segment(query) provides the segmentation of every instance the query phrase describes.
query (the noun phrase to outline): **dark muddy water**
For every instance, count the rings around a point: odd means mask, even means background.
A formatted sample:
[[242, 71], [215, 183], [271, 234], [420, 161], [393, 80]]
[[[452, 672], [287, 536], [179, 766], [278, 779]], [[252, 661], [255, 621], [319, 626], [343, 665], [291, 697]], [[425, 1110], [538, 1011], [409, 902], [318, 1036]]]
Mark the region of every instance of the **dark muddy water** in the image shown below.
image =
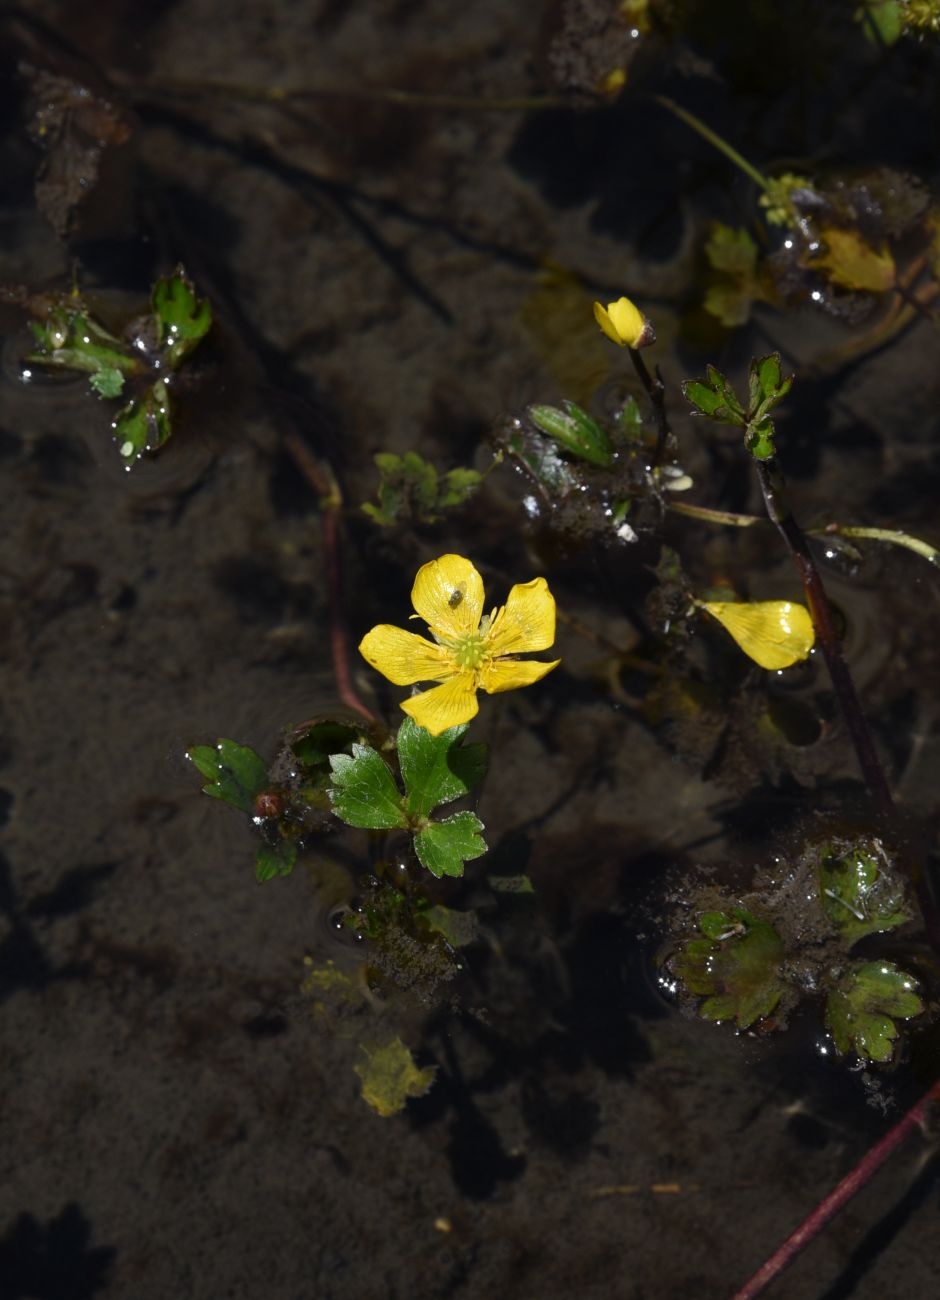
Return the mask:
[[[671, 518], [637, 539], [603, 538], [547, 508], [511, 461], [494, 470], [471, 505], [434, 522], [379, 529], [358, 507], [376, 494], [375, 452], [413, 450], [442, 467], [489, 465], [488, 434], [535, 402], [593, 398], [600, 413], [631, 391], [650, 410], [623, 356], [596, 333], [589, 304], [629, 292], [655, 320], [667, 405], [694, 502], [730, 512], [762, 509], [738, 434], [691, 419], [678, 384], [714, 361], [740, 382], [751, 356], [778, 349], [798, 381], [778, 421], [782, 456], [799, 518], [899, 528], [938, 543], [940, 337], [928, 307], [884, 339], [870, 334], [881, 316], [758, 303], [746, 325], [729, 332], [702, 311], [709, 221], [746, 227], [757, 213], [754, 186], [651, 95], [679, 100], [760, 166], [852, 176], [885, 165], [935, 188], [938, 50], [928, 37], [879, 50], [844, 8], [741, 6], [740, 22], [692, 3], [639, 37], [602, 3], [504, 5], [168, 0], [142, 10], [118, 0], [96, 9], [41, 1], [3, 9], [0, 450], [0, 823], [0, 972], [4, 1072], [0, 1196], [0, 1297], [61, 1300], [473, 1298], [673, 1300], [728, 1296], [937, 1076], [937, 1041], [928, 1026], [894, 1072], [836, 1062], [812, 1001], [777, 1035], [718, 1028], [678, 1012], [655, 965], [678, 903], [704, 878], [736, 888], [823, 823], [869, 824], [869, 803], [820, 658], [769, 684], [709, 628], [696, 631], [697, 672], [721, 687], [718, 711], [693, 724], [652, 698], [647, 597], [663, 541], [677, 550], [698, 589], [723, 583], [751, 598], [801, 598], [793, 567], [774, 533]], [[312, 848], [290, 878], [256, 886], [246, 820], [203, 797], [185, 750], [227, 735], [272, 756], [284, 726], [337, 708], [327, 551], [310, 456], [342, 484], [342, 615], [353, 644], [376, 622], [404, 623], [417, 566], [450, 550], [473, 558], [495, 604], [512, 584], [544, 573], [558, 599], [560, 668], [531, 690], [484, 699], [472, 734], [492, 747], [477, 810], [502, 870], [530, 875], [535, 901], [521, 907], [493, 899], [478, 863], [440, 899], [480, 911], [481, 939], [463, 951], [461, 977], [423, 999], [399, 990], [349, 1023], [323, 1023], [299, 991], [308, 960], [355, 972], [364, 952], [333, 920], [359, 897], [371, 850], [354, 831]], [[928, 875], [935, 867], [939, 574], [918, 554], [868, 545], [860, 561], [817, 550], [875, 742]], [[181, 380], [177, 431], [162, 452], [125, 472], [108, 429], [113, 407], [89, 394], [85, 378], [22, 372], [30, 342], [22, 296], [79, 286], [115, 316], [144, 309], [150, 284], [180, 261], [215, 309], [214, 331]], [[919, 1137], [906, 1146], [768, 1294], [811, 1300], [925, 1297], [936, 1292], [936, 1172]], [[354, 1069], [369, 1016], [384, 1017], [438, 1077], [430, 1092], [390, 1119], [366, 1107]], [[111, 107], [89, 124], [74, 102], [53, 146], [35, 122], [52, 95], [39, 70]], [[356, 690], [393, 727], [401, 697], [350, 653]], [[610, 102], [584, 96], [628, 60], [636, 90]], [[785, 732], [758, 744], [750, 705], [770, 698]], [[912, 236], [892, 243], [903, 269], [925, 253]], [[927, 952], [916, 923], [899, 942]]]

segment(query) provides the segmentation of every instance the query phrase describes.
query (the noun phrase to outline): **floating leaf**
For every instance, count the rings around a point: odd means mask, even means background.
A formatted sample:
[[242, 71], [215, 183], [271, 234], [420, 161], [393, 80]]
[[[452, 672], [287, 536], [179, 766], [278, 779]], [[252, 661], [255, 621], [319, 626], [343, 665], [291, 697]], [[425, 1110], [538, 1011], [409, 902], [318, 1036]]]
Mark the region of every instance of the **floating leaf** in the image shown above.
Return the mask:
[[133, 400], [123, 407], [112, 423], [112, 432], [128, 468], [132, 466], [144, 452], [156, 450], [168, 440], [172, 432], [169, 396], [164, 380], [157, 380], [140, 399]]
[[368, 745], [353, 744], [352, 754], [333, 754], [330, 758], [332, 777], [330, 797], [334, 813], [349, 825], [366, 829], [380, 829], [405, 828], [408, 822], [402, 807], [402, 798], [391, 772], [379, 753]]
[[430, 930], [441, 935], [454, 948], [467, 946], [475, 942], [479, 934], [479, 921], [476, 911], [458, 911], [438, 904], [429, 906], [422, 910], [420, 914]]
[[742, 602], [706, 602], [697, 603], [721, 623], [745, 653], [763, 668], [770, 670], [784, 669], [807, 657], [814, 644], [815, 634], [809, 611], [802, 604], [786, 601]]
[[528, 408], [528, 416], [540, 430], [553, 438], [565, 450], [596, 466], [607, 468], [614, 462], [613, 448], [608, 433], [588, 414], [573, 402], [565, 401], [565, 411], [546, 405], [533, 405]]
[[853, 968], [827, 996], [826, 1019], [837, 1051], [843, 1055], [853, 1050], [863, 1060], [885, 1062], [892, 1057], [898, 1032], [896, 1021], [910, 1019], [925, 1010], [917, 981], [893, 963], [885, 961], [875, 961]]
[[212, 320], [211, 306], [207, 300], [198, 300], [193, 286], [182, 266], [178, 266], [172, 275], [160, 278], [154, 285], [151, 296], [151, 304], [157, 328], [158, 341], [165, 347], [165, 365], [172, 371], [192, 351], [210, 328]]
[[195, 746], [188, 751], [188, 757], [208, 782], [203, 788], [203, 792], [251, 815], [254, 811], [255, 799], [268, 783], [268, 765], [253, 749], [223, 738], [214, 746]]
[[405, 808], [412, 818], [426, 818], [434, 808], [466, 795], [471, 788], [481, 780], [486, 768], [486, 748], [483, 744], [461, 745], [461, 739], [467, 730], [467, 724], [448, 729], [435, 736], [408, 717], [400, 726], [397, 738], [397, 746], [402, 775], [407, 791]]
[[483, 856], [487, 847], [480, 834], [484, 828], [482, 822], [471, 812], [463, 810], [439, 822], [432, 822], [416, 834], [414, 840], [415, 849], [420, 862], [437, 878], [444, 876], [458, 877], [463, 875], [464, 862]]
[[671, 959], [672, 970], [689, 993], [705, 997], [698, 1014], [709, 1020], [735, 1019], [739, 1029], [744, 1029], [772, 1012], [779, 1002], [785, 988], [781, 975], [784, 946], [774, 927], [743, 908], [735, 906], [727, 911], [706, 912], [700, 919], [699, 927], [705, 937], [692, 939]]
[[858, 842], [835, 841], [822, 849], [818, 871], [820, 893], [824, 910], [841, 935], [851, 944], [867, 934], [889, 931], [909, 920], [911, 914], [906, 904], [904, 884], [900, 873], [892, 871], [878, 842], [863, 840]]
[[259, 883], [263, 883], [277, 876], [288, 876], [295, 866], [298, 854], [297, 842], [281, 837], [273, 845], [263, 844], [256, 854], [256, 878]]
[[402, 1111], [408, 1098], [426, 1095], [433, 1084], [436, 1071], [434, 1066], [418, 1069], [408, 1048], [397, 1037], [382, 1045], [373, 1048], [362, 1046], [366, 1061], [354, 1067], [362, 1082], [362, 1097], [380, 1116], [388, 1117]]

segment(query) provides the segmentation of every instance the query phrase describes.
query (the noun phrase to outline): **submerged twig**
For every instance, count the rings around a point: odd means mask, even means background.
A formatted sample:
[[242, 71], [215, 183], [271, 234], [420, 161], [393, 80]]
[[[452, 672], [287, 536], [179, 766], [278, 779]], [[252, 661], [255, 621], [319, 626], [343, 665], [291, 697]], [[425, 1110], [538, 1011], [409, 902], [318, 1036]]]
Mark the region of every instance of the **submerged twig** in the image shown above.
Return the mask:
[[821, 1231], [829, 1222], [867, 1183], [884, 1162], [917, 1127], [924, 1127], [931, 1105], [940, 1101], [940, 1078], [884, 1137], [869, 1150], [863, 1158], [829, 1194], [735, 1294], [731, 1300], [754, 1300], [795, 1258]]

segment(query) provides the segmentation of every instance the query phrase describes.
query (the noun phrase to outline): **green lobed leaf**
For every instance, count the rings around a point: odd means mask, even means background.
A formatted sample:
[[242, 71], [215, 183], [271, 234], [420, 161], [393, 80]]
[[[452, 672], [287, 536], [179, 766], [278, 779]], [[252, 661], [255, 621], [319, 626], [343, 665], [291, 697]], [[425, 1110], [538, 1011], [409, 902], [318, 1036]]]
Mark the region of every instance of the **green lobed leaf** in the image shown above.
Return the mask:
[[836, 841], [824, 847], [820, 857], [818, 876], [821, 901], [827, 916], [842, 936], [852, 945], [867, 934], [889, 931], [905, 923], [912, 916], [907, 905], [903, 878], [879, 852], [880, 845], [866, 840], [856, 842]]
[[402, 775], [407, 792], [405, 806], [409, 815], [416, 819], [427, 817], [438, 805], [450, 802], [467, 794], [470, 789], [481, 780], [486, 768], [486, 748], [483, 744], [461, 745], [461, 740], [467, 730], [468, 724], [450, 728], [436, 737], [408, 717], [401, 723], [397, 738], [397, 748]]
[[363, 733], [360, 727], [343, 722], [326, 719], [312, 724], [291, 740], [290, 747], [299, 764], [305, 768], [307, 776], [329, 770], [329, 759], [331, 755], [350, 750], [353, 743], [362, 739]]
[[613, 464], [613, 450], [608, 433], [588, 413], [571, 401], [565, 401], [565, 411], [546, 405], [533, 405], [528, 408], [528, 415], [537, 428], [551, 437], [565, 450], [599, 467], [606, 468]]
[[432, 822], [414, 836], [415, 850], [420, 861], [433, 875], [439, 878], [443, 876], [458, 877], [463, 875], [464, 862], [482, 856], [487, 847], [480, 834], [484, 826], [473, 813], [463, 810], [440, 822]]
[[203, 788], [204, 793], [227, 803], [250, 815], [254, 812], [255, 799], [268, 782], [268, 765], [254, 750], [222, 737], [215, 746], [195, 746], [188, 751], [188, 757], [208, 782]]
[[275, 844], [263, 844], [256, 853], [256, 878], [259, 883], [263, 883], [277, 876], [288, 876], [295, 866], [298, 854], [297, 842], [280, 837]]
[[482, 481], [482, 475], [477, 471], [470, 468], [458, 468], [450, 469], [443, 477], [439, 493], [438, 504], [439, 508], [451, 508], [462, 504], [473, 496]]
[[756, 243], [745, 228], [736, 229], [718, 222], [714, 222], [705, 245], [706, 256], [711, 266], [716, 270], [738, 277], [754, 277], [758, 252]]
[[379, 753], [368, 745], [354, 743], [351, 754], [333, 754], [330, 758], [332, 782], [329, 794], [334, 813], [349, 825], [366, 829], [407, 828], [407, 819], [402, 807], [402, 798], [391, 772]]
[[166, 348], [165, 364], [172, 370], [192, 351], [210, 328], [212, 321], [212, 311], [208, 300], [198, 300], [193, 286], [181, 265], [170, 275], [157, 280], [151, 294], [151, 303], [156, 325], [158, 341]]
[[773, 926], [740, 906], [723, 911], [705, 912], [698, 923], [706, 937], [689, 940], [672, 959], [672, 968], [687, 992], [705, 998], [698, 1014], [709, 1020], [735, 1019], [739, 1029], [744, 1029], [773, 1011], [785, 990], [780, 967], [784, 956], [783, 943]]
[[883, 1062], [890, 1060], [899, 1031], [896, 1020], [913, 1018], [924, 1010], [917, 980], [889, 961], [877, 961], [854, 967], [827, 996], [826, 1019], [837, 1051], [843, 1055], [853, 1051], [862, 1059]]
[[685, 381], [682, 385], [683, 392], [689, 402], [702, 414], [721, 422], [743, 427], [745, 423], [745, 414], [728, 379], [712, 365], [706, 366], [707, 380], [697, 380]]
[[477, 471], [467, 468], [455, 468], [440, 477], [435, 467], [413, 451], [400, 456], [393, 453], [383, 452], [375, 455], [374, 460], [380, 474], [375, 503], [363, 503], [362, 510], [382, 527], [394, 526], [407, 511], [423, 522], [436, 522], [437, 511], [458, 506], [470, 497], [483, 479]]

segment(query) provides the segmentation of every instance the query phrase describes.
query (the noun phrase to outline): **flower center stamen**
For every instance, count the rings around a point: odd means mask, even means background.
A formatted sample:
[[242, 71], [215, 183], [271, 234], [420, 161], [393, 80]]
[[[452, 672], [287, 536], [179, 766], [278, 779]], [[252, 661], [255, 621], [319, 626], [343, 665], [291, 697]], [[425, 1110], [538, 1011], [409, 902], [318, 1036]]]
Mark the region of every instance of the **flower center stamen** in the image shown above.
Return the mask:
[[459, 667], [465, 669], [476, 669], [482, 664], [486, 656], [486, 651], [483, 637], [477, 633], [468, 635], [453, 643], [452, 649], [455, 660]]

